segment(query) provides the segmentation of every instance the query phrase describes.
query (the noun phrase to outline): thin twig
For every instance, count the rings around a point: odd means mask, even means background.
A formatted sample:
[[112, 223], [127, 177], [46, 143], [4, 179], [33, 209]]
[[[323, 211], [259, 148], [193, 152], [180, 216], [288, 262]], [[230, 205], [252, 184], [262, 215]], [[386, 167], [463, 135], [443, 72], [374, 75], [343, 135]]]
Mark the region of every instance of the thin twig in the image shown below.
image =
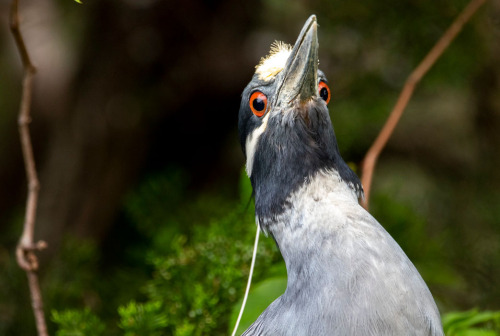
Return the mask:
[[367, 210], [369, 204], [370, 192], [374, 168], [381, 152], [387, 143], [395, 128], [412, 95], [415, 88], [418, 83], [442, 54], [472, 16], [487, 0], [471, 0], [469, 3], [451, 25], [421, 62], [415, 70], [410, 74], [390, 115], [378, 136], [368, 151], [363, 161], [362, 168], [362, 182], [365, 193], [365, 198], [362, 204]]
[[33, 80], [36, 70], [31, 61], [19, 27], [18, 0], [13, 0], [11, 5], [10, 20], [10, 28], [20, 54], [24, 70], [24, 74], [22, 86], [22, 94], [18, 119], [18, 124], [22, 150], [28, 184], [28, 192], [26, 205], [25, 220], [22, 234], [16, 249], [16, 255], [19, 266], [26, 271], [27, 275], [34, 315], [39, 336], [48, 336], [45, 318], [43, 310], [43, 302], [37, 274], [38, 267], [38, 263], [35, 251], [40, 250], [46, 247], [46, 242], [40, 241], [34, 244], [34, 236], [35, 220], [38, 198], [39, 187], [40, 188], [34, 159], [33, 150], [29, 129], [32, 94]]

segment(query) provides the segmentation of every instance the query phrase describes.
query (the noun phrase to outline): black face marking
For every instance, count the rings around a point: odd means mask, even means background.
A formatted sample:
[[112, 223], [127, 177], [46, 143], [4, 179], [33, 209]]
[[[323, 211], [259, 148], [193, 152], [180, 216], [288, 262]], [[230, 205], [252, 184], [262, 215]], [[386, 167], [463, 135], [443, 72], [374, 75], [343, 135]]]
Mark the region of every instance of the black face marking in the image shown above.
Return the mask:
[[[240, 140], [243, 150], [246, 156], [246, 139], [252, 134], [254, 130], [262, 125], [262, 120], [254, 115], [251, 111], [248, 102], [249, 96], [256, 90], [263, 92], [268, 98], [268, 111], [269, 117], [265, 131], [261, 135], [256, 145], [250, 179], [254, 190], [256, 209], [256, 213], [259, 217], [261, 226], [265, 227], [272, 222], [291, 205], [286, 203], [290, 195], [301, 187], [310, 178], [320, 171], [333, 170], [337, 171], [342, 180], [353, 188], [359, 195], [363, 192], [359, 179], [344, 161], [340, 155], [336, 139], [327, 108], [320, 93], [320, 97], [315, 98], [305, 105], [294, 105], [285, 110], [281, 107], [275, 107], [273, 103], [276, 87], [275, 81], [265, 82], [259, 81], [256, 75], [243, 92], [239, 115], [239, 124]], [[326, 81], [324, 74], [318, 70], [318, 79]]]
[[287, 111], [286, 113], [296, 114], [296, 118], [270, 118], [266, 130], [262, 135], [256, 149], [251, 179], [255, 193], [256, 211], [261, 220], [261, 224], [265, 224], [269, 220], [273, 220], [290, 206], [287, 202], [288, 197], [305, 183], [308, 179], [320, 171], [335, 170], [345, 182], [350, 183], [360, 188], [360, 183], [358, 178], [347, 165], [340, 155], [334, 133], [326, 106], [318, 101], [309, 105], [307, 122], [299, 116], [304, 111]]

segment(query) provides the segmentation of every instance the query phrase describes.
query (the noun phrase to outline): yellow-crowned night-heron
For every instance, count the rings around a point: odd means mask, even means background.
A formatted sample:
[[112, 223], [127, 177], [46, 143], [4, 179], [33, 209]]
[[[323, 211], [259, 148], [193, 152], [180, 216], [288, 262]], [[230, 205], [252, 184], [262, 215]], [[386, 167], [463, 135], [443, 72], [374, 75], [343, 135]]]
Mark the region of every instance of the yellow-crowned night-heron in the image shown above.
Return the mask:
[[377, 221], [357, 203], [363, 191], [359, 180], [340, 155], [327, 107], [330, 95], [326, 77], [318, 68], [317, 20], [313, 14], [307, 21], [293, 47], [275, 42], [270, 54], [260, 62], [252, 79], [243, 92], [239, 115], [240, 140], [246, 157], [246, 169], [254, 188], [256, 219], [262, 230], [273, 237], [286, 263], [288, 280], [285, 293], [273, 302], [248, 329], [243, 335], [295, 336], [348, 335], [443, 335], [439, 312], [428, 288], [417, 270], [399, 246]]

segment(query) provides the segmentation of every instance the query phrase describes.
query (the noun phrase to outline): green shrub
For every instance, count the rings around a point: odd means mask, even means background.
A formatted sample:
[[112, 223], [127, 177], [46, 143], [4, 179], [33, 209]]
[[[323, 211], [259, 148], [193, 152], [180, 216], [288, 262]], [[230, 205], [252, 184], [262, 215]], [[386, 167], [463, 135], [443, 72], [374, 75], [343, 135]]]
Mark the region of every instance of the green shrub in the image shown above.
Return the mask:
[[104, 335], [105, 326], [98, 317], [91, 313], [89, 309], [85, 308], [84, 310], [66, 310], [62, 312], [52, 311], [52, 321], [59, 325], [59, 329], [56, 333], [56, 336], [97, 336]]
[[[167, 196], [166, 193], [183, 194], [185, 183], [160, 176], [147, 181], [129, 198], [126, 205], [127, 213], [141, 235], [149, 237], [149, 249], [131, 253], [136, 259], [138, 254], [142, 255], [144, 266], [153, 270], [150, 277], [142, 286], [128, 290], [136, 292], [137, 299], [118, 307], [120, 317], [119, 326], [127, 336], [138, 335], [226, 335], [233, 306], [243, 296], [252, 254], [252, 245], [256, 230], [253, 205], [249, 204], [251, 189], [247, 178], [242, 176], [240, 200], [231, 200], [205, 195], [194, 197]], [[272, 239], [261, 239], [258, 252], [257, 267], [254, 273], [255, 282], [263, 279], [268, 275], [271, 265], [279, 263], [281, 259]], [[71, 329], [59, 319], [54, 319], [61, 333]], [[112, 331], [115, 320], [107, 321], [108, 329]], [[89, 314], [84, 310], [79, 317], [83, 319]], [[165, 206], [160, 200], [167, 199], [171, 202]]]
[[125, 336], [137, 336], [144, 335], [159, 336], [164, 334], [160, 331], [167, 326], [167, 317], [162, 311], [162, 304], [160, 301], [152, 302], [148, 302], [144, 304], [139, 304], [133, 301], [128, 304], [128, 305], [117, 308], [121, 318], [119, 325], [125, 332]]

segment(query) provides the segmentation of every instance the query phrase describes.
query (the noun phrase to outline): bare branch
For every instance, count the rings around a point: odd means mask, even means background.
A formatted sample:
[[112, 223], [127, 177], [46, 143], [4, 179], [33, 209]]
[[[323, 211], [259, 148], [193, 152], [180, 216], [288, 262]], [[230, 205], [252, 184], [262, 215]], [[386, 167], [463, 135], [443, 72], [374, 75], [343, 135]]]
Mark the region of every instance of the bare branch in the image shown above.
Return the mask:
[[22, 87], [22, 94], [18, 119], [18, 125], [28, 185], [28, 191], [23, 231], [16, 250], [16, 256], [19, 266], [27, 272], [28, 281], [35, 320], [39, 336], [48, 336], [45, 318], [43, 310], [43, 302], [40, 289], [37, 272], [38, 268], [38, 261], [34, 250], [43, 250], [46, 246], [46, 242], [40, 241], [34, 244], [34, 236], [35, 220], [38, 198], [39, 187], [40, 189], [35, 163], [31, 139], [29, 131], [30, 115], [30, 111], [32, 96], [33, 80], [36, 70], [31, 61], [19, 27], [18, 0], [13, 0], [11, 5], [10, 20], [10, 28], [18, 49], [23, 64], [24, 72]]
[[373, 172], [378, 158], [388, 141], [400, 119], [410, 99], [417, 84], [434, 64], [473, 15], [487, 0], [471, 0], [469, 3], [451, 25], [417, 67], [409, 76], [391, 113], [378, 136], [366, 154], [362, 164], [362, 183], [365, 193], [365, 197], [362, 203], [363, 207], [368, 209]]

